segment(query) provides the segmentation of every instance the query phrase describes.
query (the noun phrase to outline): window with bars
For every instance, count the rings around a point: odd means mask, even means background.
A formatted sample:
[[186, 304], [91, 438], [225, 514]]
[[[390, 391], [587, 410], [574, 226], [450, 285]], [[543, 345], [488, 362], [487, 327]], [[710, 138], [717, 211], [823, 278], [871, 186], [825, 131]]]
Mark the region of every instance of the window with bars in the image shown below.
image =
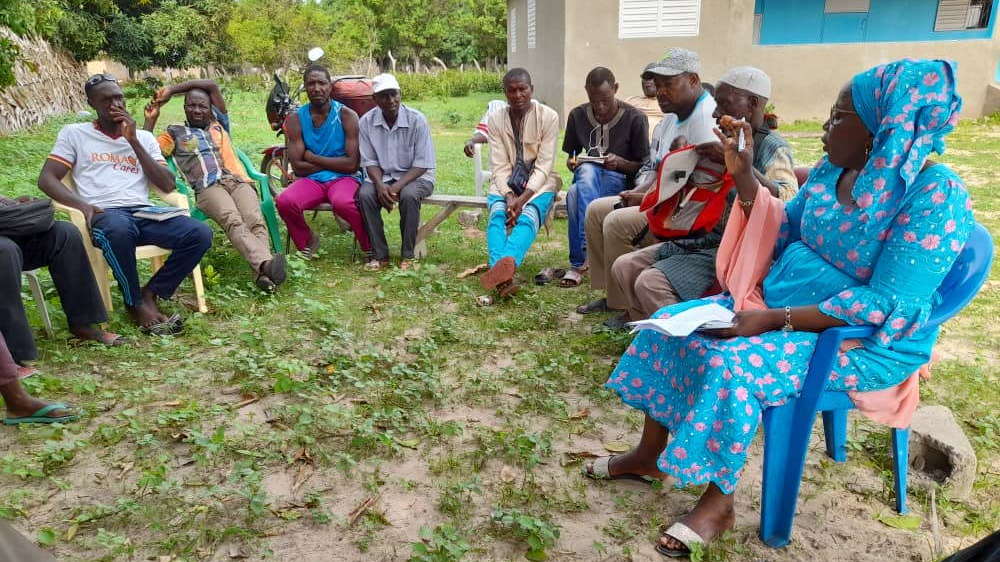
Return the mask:
[[958, 31], [970, 29], [985, 29], [989, 24], [992, 2], [987, 0], [939, 0], [935, 20], [934, 31]]
[[619, 0], [619, 39], [663, 37], [690, 37], [699, 35], [701, 0]]

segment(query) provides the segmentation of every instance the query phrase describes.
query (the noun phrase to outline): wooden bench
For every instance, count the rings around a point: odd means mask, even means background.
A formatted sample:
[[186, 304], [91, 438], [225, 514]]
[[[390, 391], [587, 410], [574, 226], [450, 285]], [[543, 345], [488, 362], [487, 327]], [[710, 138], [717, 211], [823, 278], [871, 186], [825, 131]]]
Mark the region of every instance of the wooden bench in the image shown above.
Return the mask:
[[440, 211], [428, 221], [421, 225], [418, 231], [414, 251], [416, 258], [421, 259], [427, 256], [426, 238], [455, 211], [460, 208], [487, 209], [487, 197], [474, 196], [439, 194], [433, 194], [422, 200], [422, 204], [442, 206]]

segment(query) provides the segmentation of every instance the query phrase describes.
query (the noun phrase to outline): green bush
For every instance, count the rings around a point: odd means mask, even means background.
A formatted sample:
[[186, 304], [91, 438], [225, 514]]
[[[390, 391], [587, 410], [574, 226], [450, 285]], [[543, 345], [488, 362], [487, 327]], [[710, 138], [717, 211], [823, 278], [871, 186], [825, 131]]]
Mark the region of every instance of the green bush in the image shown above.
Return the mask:
[[472, 93], [498, 93], [502, 91], [501, 86], [502, 74], [494, 72], [448, 70], [434, 74], [401, 74], [397, 75], [405, 99], [410, 100], [425, 99], [429, 97], [459, 97], [468, 95]]
[[152, 98], [156, 91], [164, 85], [163, 81], [159, 78], [150, 76], [142, 79], [126, 82], [122, 84], [123, 93], [127, 99], [135, 99], [147, 101]]
[[[396, 75], [401, 87], [404, 99], [409, 101], [433, 98], [461, 97], [474, 93], [502, 93], [501, 81], [503, 75], [498, 72], [448, 70], [432, 74], [418, 74], [402, 73]], [[272, 76], [259, 73], [229, 77], [219, 81], [224, 88], [238, 90], [256, 92], [269, 90], [273, 85]], [[294, 92], [301, 80], [299, 72], [285, 72], [282, 77], [288, 81]]]

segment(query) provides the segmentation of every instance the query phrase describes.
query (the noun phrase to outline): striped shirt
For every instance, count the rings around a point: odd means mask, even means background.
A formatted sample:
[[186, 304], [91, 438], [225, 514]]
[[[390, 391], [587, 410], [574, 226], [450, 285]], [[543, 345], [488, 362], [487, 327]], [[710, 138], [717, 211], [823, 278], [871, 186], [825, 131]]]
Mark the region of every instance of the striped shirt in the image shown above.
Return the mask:
[[203, 129], [178, 124], [170, 125], [157, 139], [163, 154], [167, 156], [173, 156], [175, 162], [186, 183], [196, 192], [200, 191], [214, 184], [226, 174], [231, 174], [244, 181], [250, 182], [234, 152], [231, 139], [221, 123], [214, 121]]

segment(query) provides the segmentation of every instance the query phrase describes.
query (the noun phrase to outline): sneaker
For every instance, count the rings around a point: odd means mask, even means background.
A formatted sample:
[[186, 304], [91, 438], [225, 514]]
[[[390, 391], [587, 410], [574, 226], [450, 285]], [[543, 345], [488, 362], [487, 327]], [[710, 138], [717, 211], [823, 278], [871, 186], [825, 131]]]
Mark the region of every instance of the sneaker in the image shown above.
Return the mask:
[[364, 264], [364, 271], [376, 272], [381, 270], [388, 266], [388, 260], [383, 260], [371, 259]]

